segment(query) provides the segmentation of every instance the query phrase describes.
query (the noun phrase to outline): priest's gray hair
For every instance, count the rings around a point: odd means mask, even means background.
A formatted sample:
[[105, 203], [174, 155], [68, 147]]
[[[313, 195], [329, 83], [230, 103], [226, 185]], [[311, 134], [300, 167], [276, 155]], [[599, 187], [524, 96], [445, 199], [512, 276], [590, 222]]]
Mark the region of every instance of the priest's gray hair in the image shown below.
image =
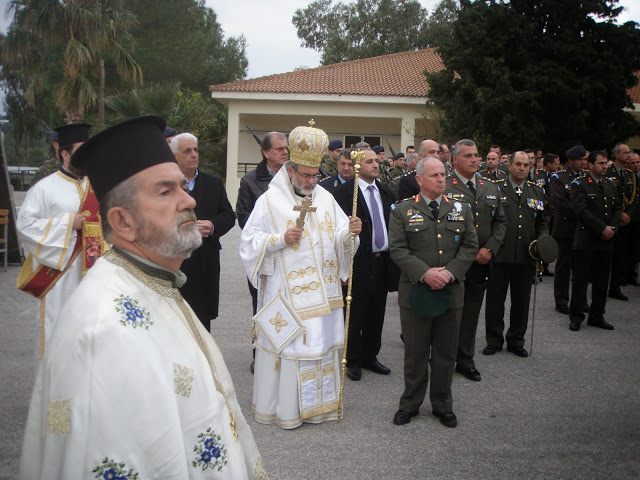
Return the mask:
[[107, 214], [110, 209], [116, 207], [122, 207], [134, 214], [137, 206], [137, 185], [134, 177], [130, 177], [117, 185], [104, 195], [103, 199], [100, 202], [100, 211], [103, 234], [105, 241], [109, 241], [112, 230], [107, 218]]
[[454, 145], [451, 151], [452, 158], [453, 157], [457, 157], [461, 146], [475, 147], [476, 145], [474, 141], [470, 139], [461, 139]]
[[195, 142], [196, 146], [198, 145], [198, 139], [193, 134], [189, 133], [182, 133], [175, 136], [171, 139], [170, 146], [173, 153], [179, 152], [179, 145], [180, 141], [185, 140], [191, 140]]
[[415, 170], [417, 175], [421, 175], [421, 177], [424, 173], [425, 165], [428, 161], [435, 160], [440, 164], [442, 164], [442, 162], [439, 158], [433, 157], [428, 157], [421, 159], [418, 163]]

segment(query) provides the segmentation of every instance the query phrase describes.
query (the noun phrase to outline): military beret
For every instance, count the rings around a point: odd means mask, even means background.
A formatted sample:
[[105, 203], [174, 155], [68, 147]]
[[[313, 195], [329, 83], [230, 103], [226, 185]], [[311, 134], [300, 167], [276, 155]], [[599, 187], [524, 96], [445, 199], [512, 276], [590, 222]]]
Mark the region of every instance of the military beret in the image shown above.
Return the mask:
[[419, 283], [414, 285], [409, 293], [409, 301], [411, 306], [417, 315], [428, 318], [433, 318], [443, 314], [448, 310], [451, 302], [451, 290], [449, 284], [438, 290], [433, 290], [430, 286], [424, 283]]
[[384, 153], [385, 151], [384, 147], [382, 146], [376, 146], [372, 149], [376, 154], [380, 153]]
[[404, 158], [405, 156], [405, 154], [401, 152], [397, 153], [394, 157], [394, 160], [396, 160], [400, 158]]
[[176, 136], [177, 132], [178, 131], [174, 128], [166, 126], [164, 130], [164, 138], [168, 138], [171, 137]]
[[574, 146], [567, 150], [566, 153], [566, 157], [569, 159], [575, 159], [580, 158], [586, 155], [587, 155], [587, 153], [586, 149], [582, 146]]
[[329, 143], [328, 149], [329, 151], [333, 151], [339, 148], [343, 148], [343, 144], [341, 140], [331, 140]]
[[466, 274], [466, 280], [477, 289], [485, 289], [489, 281], [492, 277], [492, 264], [491, 262], [484, 264], [474, 262], [469, 269]]

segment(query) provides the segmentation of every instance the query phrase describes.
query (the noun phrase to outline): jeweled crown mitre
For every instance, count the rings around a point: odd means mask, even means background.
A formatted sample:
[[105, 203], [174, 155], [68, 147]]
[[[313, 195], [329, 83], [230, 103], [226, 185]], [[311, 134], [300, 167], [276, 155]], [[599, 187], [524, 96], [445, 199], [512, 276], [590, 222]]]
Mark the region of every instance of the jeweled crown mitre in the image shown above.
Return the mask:
[[316, 123], [312, 119], [307, 126], [301, 126], [297, 127], [290, 132], [288, 139], [290, 154], [290, 160], [293, 164], [316, 168], [320, 166], [323, 156], [327, 153], [329, 141], [327, 134], [323, 130], [312, 127]]

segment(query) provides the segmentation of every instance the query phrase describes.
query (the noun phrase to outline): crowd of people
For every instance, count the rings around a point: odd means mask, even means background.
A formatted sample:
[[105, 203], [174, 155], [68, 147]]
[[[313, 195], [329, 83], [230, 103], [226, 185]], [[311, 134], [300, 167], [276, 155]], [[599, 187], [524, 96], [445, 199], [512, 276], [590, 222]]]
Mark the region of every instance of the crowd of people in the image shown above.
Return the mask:
[[[17, 286], [41, 300], [37, 376], [26, 428], [21, 465], [22, 478], [73, 478], [90, 475], [107, 478], [163, 477], [198, 478], [210, 467], [230, 478], [267, 478], [255, 441], [239, 406], [227, 368], [209, 329], [218, 314], [221, 238], [238, 222], [242, 230], [239, 249], [252, 300], [253, 406], [257, 423], [276, 423], [285, 429], [339, 418], [341, 371], [353, 382], [367, 374], [390, 375], [379, 354], [388, 292], [397, 292], [404, 351], [404, 388], [392, 423], [403, 426], [418, 414], [428, 389], [432, 412], [447, 428], [457, 426], [451, 387], [455, 371], [474, 383], [483, 380], [474, 360], [479, 318], [486, 291], [484, 356], [505, 349], [520, 358], [529, 356], [523, 341], [528, 326], [531, 289], [541, 275], [553, 276], [556, 311], [569, 315], [569, 329], [577, 332], [586, 318], [587, 325], [614, 330], [604, 318], [607, 297], [627, 301], [620, 287], [637, 284], [640, 217], [640, 157], [625, 144], [614, 145], [610, 162], [606, 151], [574, 146], [566, 151], [567, 164], [560, 168], [559, 155], [535, 148], [506, 153], [494, 144], [483, 160], [474, 141], [465, 138], [452, 145], [427, 139], [385, 160], [385, 147], [359, 143], [348, 148], [313, 125], [297, 127], [287, 134], [270, 131], [260, 142], [261, 162], [241, 179], [234, 216], [221, 178], [199, 170], [198, 138], [187, 132], [178, 134], [157, 117], [142, 117], [118, 124], [90, 138], [88, 124], [56, 128], [54, 143], [61, 167], [28, 192], [16, 223], [27, 255]], [[509, 326], [505, 330], [505, 301], [510, 290]], [[126, 390], [126, 405], [117, 398]]]

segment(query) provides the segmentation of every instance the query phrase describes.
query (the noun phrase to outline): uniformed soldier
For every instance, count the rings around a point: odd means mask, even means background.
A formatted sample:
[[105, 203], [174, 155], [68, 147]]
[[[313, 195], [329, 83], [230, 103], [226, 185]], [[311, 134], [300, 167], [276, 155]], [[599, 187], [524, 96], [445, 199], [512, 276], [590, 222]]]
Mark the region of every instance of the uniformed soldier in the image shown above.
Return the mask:
[[[481, 381], [481, 376], [475, 365], [474, 359], [476, 334], [479, 316], [484, 297], [484, 293], [491, 273], [492, 265], [492, 258], [498, 251], [505, 235], [506, 223], [498, 186], [489, 180], [481, 177], [477, 170], [478, 161], [476, 144], [471, 140], [464, 139], [457, 142], [452, 151], [454, 172], [447, 178], [446, 195], [451, 200], [470, 204], [477, 233], [479, 248], [464, 281], [464, 298], [455, 371], [474, 381]], [[497, 157], [498, 153], [491, 153]]]
[[389, 236], [390, 256], [401, 271], [398, 298], [402, 331], [405, 343], [404, 376], [405, 388], [393, 421], [397, 425], [407, 424], [418, 413], [427, 391], [429, 362], [431, 366], [430, 399], [433, 413], [445, 426], [455, 427], [458, 421], [452, 410], [451, 388], [464, 295], [464, 277], [478, 250], [477, 236], [470, 207], [467, 203], [452, 200], [443, 195], [445, 188], [444, 166], [438, 158], [430, 157], [418, 162], [416, 178], [422, 191], [413, 198], [399, 203], [391, 213]]
[[577, 217], [577, 228], [573, 245], [575, 261], [573, 272], [570, 312], [570, 330], [578, 331], [585, 316], [583, 308], [586, 300], [588, 281], [592, 280], [592, 300], [587, 324], [609, 330], [615, 329], [604, 318], [607, 290], [611, 260], [613, 239], [621, 217], [621, 208], [612, 182], [603, 177], [607, 170], [607, 154], [603, 151], [592, 151], [588, 158], [589, 175], [573, 180], [570, 195]]
[[569, 291], [570, 279], [573, 262], [572, 246], [576, 227], [576, 216], [569, 195], [571, 187], [571, 182], [582, 175], [586, 167], [587, 155], [586, 149], [582, 146], [573, 146], [566, 152], [567, 160], [566, 169], [557, 171], [551, 178], [551, 192], [553, 199], [555, 211], [552, 229], [552, 234], [558, 245], [558, 256], [555, 266], [554, 293], [556, 310], [563, 314], [569, 314]]
[[[553, 198], [551, 192], [551, 176], [558, 171], [559, 165], [559, 158], [557, 154], [551, 153], [546, 153], [542, 158], [542, 168], [536, 168], [532, 176], [532, 181], [543, 188], [547, 204], [546, 209], [546, 218], [549, 225], [553, 225], [554, 207]], [[555, 275], [548, 269], [548, 264], [543, 262], [543, 268], [542, 275], [552, 277]]]
[[529, 254], [529, 245], [542, 235], [549, 233], [545, 215], [545, 202], [543, 190], [535, 184], [526, 180], [532, 162], [526, 153], [518, 150], [510, 159], [510, 174], [508, 179], [500, 183], [501, 200], [507, 222], [506, 233], [501, 247], [495, 257], [493, 267], [493, 277], [488, 284], [485, 316], [487, 345], [483, 351], [484, 355], [492, 355], [501, 350], [504, 342], [504, 308], [507, 291], [510, 287], [511, 295], [510, 325], [506, 334], [507, 350], [521, 357], [527, 357], [528, 353], [524, 347], [524, 335], [527, 328], [531, 286], [535, 272], [535, 262]]
[[628, 297], [622, 293], [620, 287], [626, 285], [625, 277], [626, 267], [629, 262], [629, 255], [632, 249], [631, 241], [632, 241], [631, 229], [629, 225], [631, 219], [626, 210], [632, 195], [634, 186], [633, 173], [627, 169], [631, 151], [625, 143], [618, 143], [613, 147], [614, 161], [608, 168], [605, 176], [614, 182], [618, 200], [622, 208], [621, 221], [613, 241], [613, 256], [611, 266], [611, 278], [609, 286], [609, 297], [627, 302]]
[[394, 164], [389, 170], [390, 176], [391, 174], [392, 179], [397, 179], [401, 177], [405, 174], [404, 165], [405, 167], [405, 154], [399, 151], [394, 157]]
[[328, 153], [322, 158], [321, 164], [319, 168], [319, 172], [325, 179], [334, 175], [337, 173], [337, 163], [341, 152], [343, 148], [343, 144], [341, 140], [332, 140], [329, 142]]
[[640, 285], [638, 277], [638, 263], [640, 260], [640, 155], [636, 152], [632, 152], [628, 165], [633, 174], [632, 178], [634, 182], [633, 194], [629, 201], [626, 212], [630, 217], [630, 224], [632, 239], [631, 260], [628, 264], [626, 273], [627, 279], [627, 283], [636, 286]]
[[503, 180], [506, 178], [506, 174], [498, 168], [499, 164], [499, 154], [495, 151], [491, 151], [487, 154], [485, 163], [483, 167], [479, 169], [480, 174], [484, 177], [489, 179], [493, 181], [498, 180]]
[[353, 150], [346, 148], [348, 149], [342, 149], [338, 162], [336, 174], [323, 180], [318, 184], [330, 192], [331, 192], [344, 183], [354, 178], [354, 173], [353, 162], [350, 156], [352, 151]]

